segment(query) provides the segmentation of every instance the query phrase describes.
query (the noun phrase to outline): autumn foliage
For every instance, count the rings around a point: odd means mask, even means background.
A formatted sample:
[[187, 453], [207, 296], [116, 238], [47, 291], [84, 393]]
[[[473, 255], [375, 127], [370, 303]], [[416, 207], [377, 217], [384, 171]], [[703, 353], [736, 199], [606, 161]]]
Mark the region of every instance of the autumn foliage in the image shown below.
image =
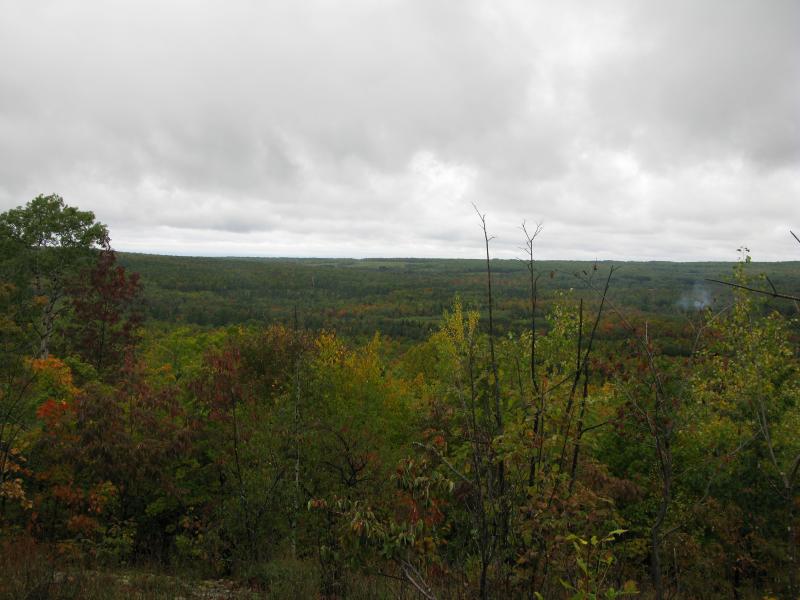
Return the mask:
[[[21, 280], [0, 285], [0, 534], [3, 551], [45, 556], [54, 563], [106, 569], [148, 566], [201, 577], [233, 577], [255, 590], [276, 596], [469, 598], [790, 597], [797, 596], [800, 387], [797, 324], [742, 292], [728, 305], [698, 313], [679, 339], [693, 350], [681, 357], [667, 351], [676, 340], [659, 338], [658, 327], [616, 309], [607, 294], [614, 275], [599, 268], [586, 276], [584, 291], [565, 291], [548, 298], [546, 313], [532, 312], [530, 326], [493, 336], [476, 309], [456, 299], [444, 313], [436, 331], [419, 343], [400, 345], [377, 334], [365, 340], [344, 339], [333, 330], [305, 331], [296, 321], [204, 330], [142, 322], [140, 280], [117, 265], [112, 251], [94, 248], [94, 263], [70, 270], [64, 297], [55, 303], [24, 295]], [[36, 314], [49, 306], [56, 326], [42, 356]], [[733, 273], [734, 281], [747, 281], [747, 260]]]

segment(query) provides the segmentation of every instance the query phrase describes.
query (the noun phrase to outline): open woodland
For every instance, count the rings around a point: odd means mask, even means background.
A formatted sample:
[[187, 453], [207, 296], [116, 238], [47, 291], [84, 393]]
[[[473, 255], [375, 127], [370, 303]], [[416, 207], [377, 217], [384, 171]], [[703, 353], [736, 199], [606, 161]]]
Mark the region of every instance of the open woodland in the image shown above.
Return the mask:
[[114, 253], [107, 228], [57, 196], [40, 196], [0, 216], [0, 598], [521, 598], [530, 599], [671, 598], [798, 598], [800, 501], [800, 262], [756, 263], [747, 248], [731, 249], [732, 263], [537, 261], [547, 231], [520, 229], [520, 261], [491, 260], [491, 214], [475, 241], [475, 260], [198, 258]]

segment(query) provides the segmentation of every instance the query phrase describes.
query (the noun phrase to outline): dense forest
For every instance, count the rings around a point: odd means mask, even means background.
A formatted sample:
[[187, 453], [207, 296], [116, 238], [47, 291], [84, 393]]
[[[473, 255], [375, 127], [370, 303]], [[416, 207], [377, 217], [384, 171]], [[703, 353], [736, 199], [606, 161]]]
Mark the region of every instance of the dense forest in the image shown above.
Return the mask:
[[40, 196], [0, 218], [0, 598], [575, 598], [797, 598], [800, 503], [800, 262], [755, 264], [744, 247], [731, 263], [636, 263], [537, 261], [537, 232], [521, 231], [521, 260], [493, 261], [486, 220], [474, 260], [190, 258], [114, 253], [106, 226], [56, 196]]
[[[486, 316], [486, 261], [449, 259], [273, 259], [180, 257], [118, 253], [119, 263], [142, 277], [148, 322], [153, 323], [217, 326], [279, 322], [311, 329], [333, 329], [349, 338], [368, 339], [377, 331], [398, 340], [423, 341], [438, 329], [443, 314], [458, 293], [463, 302]], [[665, 326], [684, 327], [688, 313], [731, 302], [730, 290], [707, 280], [730, 275], [732, 263], [600, 262], [596, 265], [606, 270], [613, 265], [616, 271], [610, 295], [627, 313], [643, 320], [658, 320]], [[525, 260], [491, 260], [495, 298], [494, 317], [499, 333], [520, 332], [529, 327], [529, 270]], [[536, 261], [536, 271], [542, 275], [537, 283], [541, 301], [537, 307], [537, 317], [542, 317], [557, 291], [575, 290], [577, 294], [588, 290], [584, 275], [595, 267], [595, 263], [570, 261]], [[753, 264], [752, 272], [768, 275], [775, 284], [792, 294], [800, 294], [800, 262]], [[788, 302], [770, 302], [770, 308], [791, 316], [795, 308]]]

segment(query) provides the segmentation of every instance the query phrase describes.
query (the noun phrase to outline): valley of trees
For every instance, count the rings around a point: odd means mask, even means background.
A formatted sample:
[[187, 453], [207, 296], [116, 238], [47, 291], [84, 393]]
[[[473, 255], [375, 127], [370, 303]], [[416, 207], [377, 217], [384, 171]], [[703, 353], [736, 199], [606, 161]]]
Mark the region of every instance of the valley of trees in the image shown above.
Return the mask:
[[[56, 196], [40, 196], [0, 217], [0, 598], [208, 597], [469, 599], [797, 598], [800, 593], [800, 322], [800, 262], [756, 265], [743, 247], [736, 263], [592, 263], [536, 261], [538, 235], [521, 230], [522, 260], [491, 260], [491, 222], [476, 243], [476, 260], [217, 259], [115, 254], [106, 226]], [[232, 581], [218, 596], [183, 582]], [[171, 584], [138, 578], [142, 573], [169, 575]]]

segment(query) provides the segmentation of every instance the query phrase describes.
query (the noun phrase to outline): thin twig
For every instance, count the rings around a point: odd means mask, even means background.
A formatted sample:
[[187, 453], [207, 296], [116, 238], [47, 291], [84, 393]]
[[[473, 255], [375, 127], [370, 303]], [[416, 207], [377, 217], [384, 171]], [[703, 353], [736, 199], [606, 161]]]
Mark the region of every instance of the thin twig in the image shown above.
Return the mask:
[[774, 291], [774, 285], [772, 292], [751, 287], [740, 284], [707, 278], [704, 280], [727, 286], [765, 295], [776, 298], [791, 300], [796, 302], [800, 301], [800, 297], [789, 295]]

